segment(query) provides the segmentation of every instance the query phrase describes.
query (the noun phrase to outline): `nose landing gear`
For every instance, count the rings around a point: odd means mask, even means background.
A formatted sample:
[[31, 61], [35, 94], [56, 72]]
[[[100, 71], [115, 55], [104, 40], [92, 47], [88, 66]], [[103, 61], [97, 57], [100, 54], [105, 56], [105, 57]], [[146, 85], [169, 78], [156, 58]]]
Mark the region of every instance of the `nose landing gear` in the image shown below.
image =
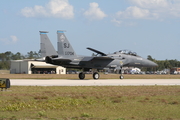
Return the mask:
[[119, 71], [120, 77], [118, 78], [123, 79], [124, 79], [124, 77], [122, 73], [122, 66], [120, 70]]
[[122, 79], [125, 77], [122, 75], [121, 74], [119, 78]]

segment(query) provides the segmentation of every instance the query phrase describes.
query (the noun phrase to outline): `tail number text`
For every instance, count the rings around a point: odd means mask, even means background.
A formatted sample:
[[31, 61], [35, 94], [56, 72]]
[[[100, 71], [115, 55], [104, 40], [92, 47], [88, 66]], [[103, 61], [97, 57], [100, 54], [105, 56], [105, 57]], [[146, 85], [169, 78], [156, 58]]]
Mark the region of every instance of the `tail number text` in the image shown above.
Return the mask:
[[67, 51], [66, 50], [65, 55], [74, 55], [74, 52]]

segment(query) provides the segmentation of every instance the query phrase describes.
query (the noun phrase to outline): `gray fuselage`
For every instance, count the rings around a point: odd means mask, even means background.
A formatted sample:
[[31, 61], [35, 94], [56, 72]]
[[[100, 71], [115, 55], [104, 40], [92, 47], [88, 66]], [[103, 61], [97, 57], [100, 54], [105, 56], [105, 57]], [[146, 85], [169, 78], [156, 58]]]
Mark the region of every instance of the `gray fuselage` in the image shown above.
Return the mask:
[[97, 57], [97, 60], [96, 57], [78, 56], [75, 58], [68, 58], [72, 60], [71, 61], [67, 61], [61, 62], [56, 61], [56, 64], [64, 67], [69, 68], [92, 69], [103, 69], [108, 68], [121, 69], [119, 68], [123, 66], [134, 67], [152, 67], [157, 66], [157, 64], [149, 60], [143, 58], [139, 56], [129, 55], [124, 54], [120, 53], [115, 53], [117, 54], [108, 54], [107, 56]]

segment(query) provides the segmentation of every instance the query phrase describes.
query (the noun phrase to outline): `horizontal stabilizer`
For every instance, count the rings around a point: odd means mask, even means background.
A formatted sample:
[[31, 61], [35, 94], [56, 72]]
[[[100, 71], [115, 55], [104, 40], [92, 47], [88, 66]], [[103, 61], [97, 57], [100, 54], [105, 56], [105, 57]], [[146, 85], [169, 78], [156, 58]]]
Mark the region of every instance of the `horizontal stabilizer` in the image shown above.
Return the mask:
[[41, 58], [39, 58], [34, 60], [34, 61], [45, 62], [45, 57]]
[[45, 61], [45, 62], [50, 64], [54, 64], [58, 62], [60, 63], [61, 62], [71, 62], [73, 60], [69, 59], [60, 58], [56, 57], [58, 58], [53, 58], [50, 56], [46, 56]]
[[55, 61], [66, 62], [71, 62], [72, 60], [71, 59], [59, 58], [54, 58], [51, 60]]
[[88, 48], [90, 47], [86, 48], [94, 52], [103, 56], [108, 56], [104, 53], [99, 51], [92, 48]]

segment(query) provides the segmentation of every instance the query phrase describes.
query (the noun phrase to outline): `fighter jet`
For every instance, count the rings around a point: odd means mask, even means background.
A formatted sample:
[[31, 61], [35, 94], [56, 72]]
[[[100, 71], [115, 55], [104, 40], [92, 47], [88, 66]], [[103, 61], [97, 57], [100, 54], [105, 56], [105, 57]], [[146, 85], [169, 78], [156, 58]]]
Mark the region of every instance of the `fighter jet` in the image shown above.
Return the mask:
[[120, 79], [122, 79], [124, 78], [122, 72], [122, 67], [128, 66], [129, 67], [153, 67], [157, 66], [157, 64], [149, 60], [143, 58], [139, 56], [135, 53], [128, 51], [124, 50], [120, 50], [115, 52], [111, 54], [106, 54], [102, 52], [92, 48], [88, 47], [87, 49], [92, 51], [96, 53], [98, 55], [94, 56], [81, 56], [77, 55], [73, 49], [72, 45], [70, 43], [62, 30], [58, 30], [57, 32], [58, 42], [58, 55], [48, 56], [47, 57], [46, 55], [45, 62], [50, 64], [62, 66], [66, 68], [72, 68], [81, 69], [84, 71], [79, 73], [79, 79], [84, 79], [85, 77], [85, 71], [93, 70], [93, 78], [95, 79], [99, 79], [100, 76], [97, 70], [108, 69], [115, 69], [119, 71], [120, 75]]

